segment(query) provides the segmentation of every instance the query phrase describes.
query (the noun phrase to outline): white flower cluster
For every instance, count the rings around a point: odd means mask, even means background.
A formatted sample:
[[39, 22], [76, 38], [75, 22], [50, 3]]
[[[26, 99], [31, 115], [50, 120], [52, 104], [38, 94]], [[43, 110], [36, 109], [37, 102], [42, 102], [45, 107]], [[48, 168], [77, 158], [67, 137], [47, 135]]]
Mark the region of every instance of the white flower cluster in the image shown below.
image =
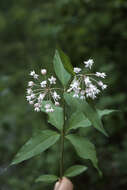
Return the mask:
[[[47, 100], [53, 100], [56, 106], [60, 106], [59, 105], [60, 96], [57, 94], [56, 90], [59, 88], [52, 88], [52, 85], [56, 84], [56, 78], [52, 76], [46, 80], [47, 69], [42, 69], [41, 72], [41, 77], [37, 74], [36, 74], [34, 70], [30, 72], [30, 76], [35, 80], [33, 81], [29, 81], [28, 84], [27, 93], [26, 98], [28, 102], [34, 106], [34, 110], [38, 112], [41, 110], [42, 102], [44, 99]], [[49, 103], [44, 106], [46, 112], [53, 112], [54, 110], [50, 104]]]
[[[76, 74], [74, 78], [74, 79], [70, 85], [69, 90], [68, 88], [67, 92], [74, 92], [73, 98], [74, 97], [82, 99], [89, 98], [95, 99], [99, 93], [103, 90], [107, 88], [107, 86], [105, 83], [104, 85], [102, 81], [98, 81], [96, 78], [98, 77], [103, 78], [107, 77], [105, 73], [96, 72], [95, 74], [93, 73], [83, 74], [81, 68], [76, 67], [75, 69], [74, 67], [74, 71]], [[89, 59], [88, 61], [84, 61], [85, 68], [91, 69], [92, 66], [94, 62], [93, 59]]]

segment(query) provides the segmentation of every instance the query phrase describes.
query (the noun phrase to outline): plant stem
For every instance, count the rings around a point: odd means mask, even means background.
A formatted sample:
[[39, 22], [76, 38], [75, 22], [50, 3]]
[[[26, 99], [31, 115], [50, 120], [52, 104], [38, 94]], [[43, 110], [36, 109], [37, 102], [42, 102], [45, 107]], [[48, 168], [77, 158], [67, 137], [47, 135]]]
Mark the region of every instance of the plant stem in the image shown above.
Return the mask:
[[62, 179], [63, 175], [64, 170], [63, 172], [64, 168], [63, 169], [64, 156], [64, 131], [62, 128], [61, 135], [61, 146], [60, 155], [61, 153], [60, 158], [60, 179]]
[[63, 106], [64, 118], [64, 123], [63, 127], [61, 131], [61, 138], [60, 151], [60, 179], [62, 179], [64, 172], [64, 143], [65, 129], [65, 102], [63, 102]]

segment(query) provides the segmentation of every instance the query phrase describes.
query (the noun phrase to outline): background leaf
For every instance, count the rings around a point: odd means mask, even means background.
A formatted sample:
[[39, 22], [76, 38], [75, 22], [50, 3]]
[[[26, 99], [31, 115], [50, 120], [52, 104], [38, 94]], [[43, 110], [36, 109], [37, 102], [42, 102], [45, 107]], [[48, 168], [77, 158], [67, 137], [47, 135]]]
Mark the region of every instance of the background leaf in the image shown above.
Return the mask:
[[85, 115], [89, 120], [92, 123], [93, 127], [94, 127], [101, 132], [106, 136], [108, 136], [106, 132], [103, 127], [103, 125], [100, 118], [98, 113], [95, 108], [91, 106], [84, 100], [79, 99], [77, 98], [73, 98], [72, 94], [64, 93], [64, 98], [67, 104], [71, 107], [72, 107], [73, 110], [77, 110], [83, 112]]
[[[58, 129], [61, 130], [63, 126], [64, 122], [63, 108], [58, 106], [56, 106], [50, 101], [43, 101], [42, 104], [41, 110], [47, 114], [48, 114], [48, 122]], [[49, 113], [46, 112], [44, 106], [47, 104], [51, 104], [52, 108], [53, 106], [54, 112], [50, 112], [52, 113], [48, 112]]]
[[102, 174], [99, 168], [98, 167], [98, 160], [96, 154], [95, 146], [87, 139], [83, 137], [75, 135], [70, 134], [72, 135], [67, 135], [66, 137], [71, 143], [74, 147], [77, 153], [81, 158], [86, 159], [90, 159], [93, 165], [98, 171], [101, 176]]
[[58, 180], [58, 177], [54, 175], [42, 175], [38, 177], [35, 181], [36, 182], [41, 182], [52, 183]]
[[68, 177], [72, 177], [76, 176], [80, 174], [88, 169], [86, 166], [78, 165], [76, 165], [71, 167], [65, 171], [64, 175]]
[[46, 131], [40, 132], [40, 134], [33, 137], [22, 147], [16, 155], [11, 164], [12, 165], [17, 164], [32, 157], [37, 155], [41, 153], [47, 149], [55, 143], [59, 139], [60, 135], [57, 133], [53, 131], [49, 130], [44, 130]]
[[71, 75], [66, 71], [64, 67], [60, 56], [58, 50], [56, 50], [53, 62], [55, 72], [58, 78], [61, 82], [64, 87], [66, 86], [71, 78]]

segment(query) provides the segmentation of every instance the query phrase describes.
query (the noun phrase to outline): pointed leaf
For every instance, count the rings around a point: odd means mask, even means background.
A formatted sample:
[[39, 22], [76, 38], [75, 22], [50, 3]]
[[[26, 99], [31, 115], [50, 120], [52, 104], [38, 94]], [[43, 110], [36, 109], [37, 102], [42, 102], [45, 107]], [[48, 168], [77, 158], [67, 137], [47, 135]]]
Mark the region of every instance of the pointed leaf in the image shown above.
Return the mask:
[[108, 115], [114, 112], [117, 112], [117, 110], [107, 109], [103, 109], [105, 110], [97, 110], [98, 114], [99, 114], [100, 118], [106, 115]]
[[33, 137], [22, 147], [16, 155], [11, 164], [12, 165], [17, 164], [32, 157], [37, 155], [43, 152], [55, 143], [59, 139], [60, 135], [57, 133], [53, 131], [49, 130], [44, 130], [46, 131], [40, 132], [40, 134]]
[[79, 99], [77, 98], [73, 98], [72, 94], [64, 93], [64, 98], [67, 104], [71, 107], [72, 107], [73, 110], [77, 110], [84, 113], [85, 115], [92, 124], [93, 126], [94, 127], [105, 135], [108, 136], [106, 132], [103, 127], [103, 125], [100, 118], [98, 113], [95, 108], [91, 106], [84, 100]]
[[63, 64], [65, 69], [70, 73], [73, 75], [75, 75], [74, 70], [73, 72], [73, 67], [71, 63], [70, 58], [59, 48], [58, 47], [58, 51]]
[[80, 127], [85, 127], [83, 128], [91, 126], [91, 122], [88, 120], [82, 112], [76, 111], [78, 112], [74, 112], [69, 119], [67, 123], [67, 127], [68, 127], [67, 131], [70, 131], [72, 129], [76, 129]]
[[83, 137], [75, 135], [70, 134], [72, 135], [67, 135], [66, 138], [71, 142], [75, 149], [77, 153], [81, 158], [86, 159], [90, 159], [93, 164], [93, 165], [98, 171], [101, 176], [102, 174], [98, 167], [98, 160], [96, 154], [95, 146], [87, 139]]
[[48, 122], [58, 129], [60, 129], [58, 130], [62, 129], [64, 122], [63, 108], [58, 106], [56, 106], [50, 101], [44, 101], [42, 102], [42, 106], [41, 110], [46, 113], [45, 108], [44, 108], [46, 104], [51, 104], [51, 105], [54, 110], [54, 112], [48, 113], [47, 112], [48, 116]]
[[[68, 128], [67, 131], [68, 132], [72, 129], [76, 129], [81, 127], [85, 127], [84, 128], [92, 126], [92, 124], [86, 117], [82, 112], [77, 111], [77, 112], [72, 113], [72, 114], [71, 116], [67, 122], [67, 124], [66, 124]], [[100, 119], [104, 116], [112, 113], [118, 110], [112, 110], [106, 109], [104, 110], [97, 110], [97, 111], [99, 115]]]
[[68, 177], [73, 177], [78, 175], [82, 173], [88, 169], [86, 166], [78, 165], [76, 165], [71, 167], [65, 171], [64, 175]]
[[54, 69], [57, 76], [64, 87], [66, 86], [71, 78], [71, 76], [65, 69], [62, 63], [61, 57], [60, 56], [58, 50], [56, 50], [53, 62], [54, 66]]
[[58, 180], [58, 177], [54, 175], [42, 175], [38, 177], [35, 181], [35, 182], [39, 182], [52, 183]]

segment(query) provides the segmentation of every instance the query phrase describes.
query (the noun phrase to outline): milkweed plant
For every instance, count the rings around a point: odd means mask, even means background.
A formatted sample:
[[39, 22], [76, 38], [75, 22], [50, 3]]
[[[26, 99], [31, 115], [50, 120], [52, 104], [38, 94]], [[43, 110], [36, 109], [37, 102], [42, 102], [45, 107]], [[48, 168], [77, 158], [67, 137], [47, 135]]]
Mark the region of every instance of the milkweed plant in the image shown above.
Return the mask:
[[92, 58], [82, 63], [82, 68], [77, 67], [73, 68], [69, 58], [61, 49], [55, 51], [55, 55], [53, 60], [53, 64], [55, 75], [48, 76], [48, 71], [44, 68], [41, 69], [40, 74], [37, 74], [34, 70], [29, 73], [31, 79], [28, 83], [27, 92], [26, 98], [29, 104], [33, 106], [34, 111], [39, 112], [43, 112], [47, 114], [47, 124], [52, 124], [50, 130], [42, 130], [39, 134], [32, 137], [18, 152], [12, 161], [11, 165], [17, 164], [23, 161], [33, 157], [43, 152], [48, 149], [57, 142], [60, 144], [60, 157], [59, 176], [52, 174], [47, 174], [39, 176], [35, 181], [38, 182], [45, 182], [49, 183], [57, 181], [58, 179], [62, 179], [63, 176], [69, 177], [73, 177], [78, 175], [88, 169], [85, 165], [76, 165], [72, 166], [66, 170], [64, 170], [64, 143], [67, 139], [74, 148], [78, 156], [83, 159], [89, 159], [101, 176], [102, 173], [98, 166], [98, 161], [94, 144], [87, 138], [77, 134], [77, 129], [81, 127], [85, 129], [87, 127], [94, 128], [102, 133], [106, 136], [108, 135], [104, 128], [101, 120], [102, 116], [112, 113], [115, 110], [99, 110], [94, 107], [90, 100], [94, 101], [107, 87], [108, 86], [102, 82], [106, 78], [106, 73], [100, 72], [92, 73], [91, 69], [94, 62]]

